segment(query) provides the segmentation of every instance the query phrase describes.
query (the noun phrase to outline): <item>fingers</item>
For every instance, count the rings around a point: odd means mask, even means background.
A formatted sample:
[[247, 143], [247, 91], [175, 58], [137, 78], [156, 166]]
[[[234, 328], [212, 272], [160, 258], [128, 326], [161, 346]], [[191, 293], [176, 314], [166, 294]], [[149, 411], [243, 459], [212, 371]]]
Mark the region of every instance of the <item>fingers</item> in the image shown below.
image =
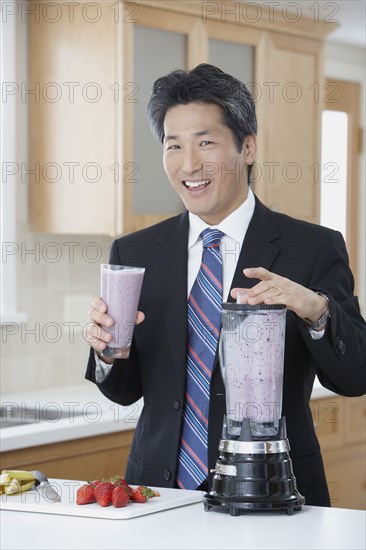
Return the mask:
[[[91, 303], [92, 307], [88, 315], [89, 319], [94, 322], [101, 324], [108, 327], [112, 327], [114, 325], [114, 321], [111, 317], [106, 314], [107, 310], [107, 307], [104, 301], [99, 298], [94, 298]], [[144, 312], [137, 311], [136, 318], [136, 324], [140, 324], [145, 318]]]
[[112, 335], [103, 329], [101, 325], [108, 327], [112, 327], [114, 323], [113, 319], [106, 314], [107, 310], [106, 304], [99, 297], [94, 297], [91, 303], [92, 306], [89, 312], [88, 317], [89, 321], [86, 326], [86, 330], [84, 332], [84, 338], [95, 351], [99, 352], [105, 349], [108, 343], [112, 340]]
[[[103, 327], [110, 328], [115, 324], [113, 319], [107, 314], [107, 307], [104, 301], [97, 297], [94, 297], [91, 303], [92, 306], [89, 312], [88, 317], [89, 321], [86, 326], [86, 330], [84, 330], [84, 338], [93, 349], [98, 352], [102, 351], [107, 347], [108, 343], [112, 340], [113, 336]], [[136, 324], [141, 324], [145, 318], [144, 312], [138, 311], [136, 315]]]
[[89, 318], [94, 321], [102, 322], [108, 326], [113, 326], [113, 319], [105, 315], [107, 311], [107, 306], [104, 301], [97, 297], [94, 297], [91, 303], [92, 307], [89, 313]]
[[104, 350], [112, 339], [112, 335], [106, 331], [99, 325], [93, 322], [89, 322], [86, 326], [84, 332], [84, 337], [87, 342], [95, 351], [99, 352]]
[[137, 311], [136, 318], [136, 323], [137, 325], [144, 321], [145, 317], [144, 313], [140, 311]]
[[261, 267], [256, 267], [254, 268], [247, 268], [243, 270], [245, 276], [249, 278], [256, 278], [262, 280], [271, 280], [273, 277], [275, 275], [266, 269]]
[[251, 305], [265, 304], [272, 305], [285, 305], [287, 309], [292, 311], [299, 317], [303, 319], [317, 320], [322, 314], [327, 306], [317, 293], [287, 278], [271, 272], [261, 267], [256, 267], [252, 268], [247, 268], [243, 270], [244, 275], [248, 278], [260, 279], [252, 288], [235, 288], [231, 290], [231, 295], [235, 300], [240, 292], [241, 294], [238, 302]]
[[264, 268], [260, 267], [254, 268], [247, 268], [243, 270], [244, 275], [248, 278], [260, 279], [260, 282], [255, 285], [251, 288], [233, 288], [230, 295], [237, 300], [240, 293], [239, 302], [242, 303], [246, 303], [251, 305], [255, 305], [263, 303], [268, 304], [287, 304], [287, 295], [288, 279], [272, 273]]
[[[273, 281], [263, 281], [254, 286], [253, 288], [248, 290], [247, 294], [248, 298], [248, 303], [254, 305], [260, 303], [284, 303], [283, 300], [285, 297], [286, 291], [284, 282], [272, 280]], [[273, 284], [277, 281], [277, 285]]]
[[235, 288], [231, 290], [230, 295], [236, 300], [238, 300], [238, 295], [240, 295], [239, 298], [239, 303], [247, 303], [248, 291], [251, 289], [241, 288]]
[[[263, 303], [268, 304], [276, 304], [287, 305], [287, 297], [283, 291], [279, 293], [280, 287], [272, 287], [266, 288], [262, 286], [258, 290], [257, 285], [251, 289], [237, 288], [232, 289], [231, 296], [235, 299], [240, 303], [244, 304], [255, 305]], [[239, 294], [239, 300], [237, 299]]]

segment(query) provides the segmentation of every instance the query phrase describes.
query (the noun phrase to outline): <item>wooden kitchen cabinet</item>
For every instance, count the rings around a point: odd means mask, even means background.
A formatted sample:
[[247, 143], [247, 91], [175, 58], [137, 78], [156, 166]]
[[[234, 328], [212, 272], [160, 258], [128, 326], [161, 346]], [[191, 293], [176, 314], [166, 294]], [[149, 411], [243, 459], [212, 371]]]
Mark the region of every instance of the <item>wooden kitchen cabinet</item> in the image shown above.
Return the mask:
[[61, 18], [51, 23], [52, 10], [48, 11], [42, 2], [32, 2], [28, 8], [40, 16], [29, 18], [28, 39], [29, 64], [28, 88], [37, 92], [29, 97], [29, 169], [34, 171], [27, 178], [29, 189], [29, 220], [31, 231], [60, 234], [112, 234], [116, 231], [115, 220], [121, 216], [122, 199], [118, 200], [120, 189], [115, 176], [115, 162], [120, 166], [120, 129], [122, 124], [114, 89], [115, 83], [120, 81], [117, 75], [116, 59], [117, 31], [110, 2], [98, 2], [100, 13], [95, 22], [91, 21], [98, 13], [80, 4], [72, 12], [72, 17], [61, 8]]
[[[157, 144], [146, 145], [139, 137], [150, 131], [137, 122], [135, 109], [146, 102], [145, 91], [152, 88], [153, 79], [170, 70], [181, 68], [189, 69], [202, 62], [209, 62], [213, 42], [253, 47], [253, 73], [248, 84], [255, 98], [259, 124], [257, 165], [254, 174], [253, 190], [269, 207], [308, 221], [319, 222], [319, 193], [320, 129], [323, 87], [322, 55], [324, 38], [335, 27], [335, 23], [311, 20], [302, 16], [295, 22], [269, 5], [254, 9], [237, 2], [205, 3], [188, 0], [137, 0], [120, 2], [76, 3], [71, 12], [64, 5], [58, 20], [50, 21], [55, 15], [39, 2], [32, 2], [43, 17], [29, 17], [29, 89], [36, 90], [29, 102], [29, 211], [30, 226], [33, 231], [63, 234], [98, 234], [115, 235], [140, 229], [176, 213], [182, 207], [167, 197], [171, 191], [160, 166], [152, 167], [161, 150]], [[139, 48], [142, 35], [151, 47]], [[163, 60], [169, 56], [169, 67], [163, 67]], [[150, 69], [156, 65], [159, 75], [152, 74]], [[158, 46], [152, 47], [158, 32]]]
[[21, 449], [2, 453], [0, 459], [1, 469], [18, 469], [31, 470], [38, 469], [44, 472], [49, 478], [55, 478], [81, 480], [88, 480], [106, 478], [119, 474], [124, 475], [134, 430], [116, 432], [97, 436]]
[[261, 171], [256, 189], [263, 202], [272, 209], [309, 222], [320, 223], [320, 179], [318, 175], [320, 163], [320, 152], [321, 120], [323, 105], [322, 97], [317, 97], [323, 95], [322, 54], [318, 51], [321, 46], [318, 40], [295, 36], [290, 39], [284, 34], [268, 33], [267, 51], [269, 63], [266, 68], [266, 76], [262, 89], [261, 107], [259, 115], [259, 132], [264, 134], [265, 145], [263, 161], [260, 165]]
[[350, 398], [335, 396], [311, 401], [311, 408], [318, 437], [321, 447], [332, 506], [339, 508], [366, 509], [366, 397]]

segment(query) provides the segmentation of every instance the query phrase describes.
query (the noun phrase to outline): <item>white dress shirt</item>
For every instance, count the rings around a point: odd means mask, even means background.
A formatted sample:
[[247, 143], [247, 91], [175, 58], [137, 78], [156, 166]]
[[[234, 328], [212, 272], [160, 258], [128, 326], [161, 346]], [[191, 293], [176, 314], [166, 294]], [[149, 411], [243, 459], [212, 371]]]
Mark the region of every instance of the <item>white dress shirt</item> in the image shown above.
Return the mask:
[[217, 225], [211, 226], [202, 220], [199, 216], [189, 213], [188, 265], [188, 279], [187, 283], [188, 291], [188, 297], [198, 273], [201, 263], [203, 248], [203, 241], [199, 236], [201, 232], [209, 227], [222, 231], [224, 235], [221, 241], [220, 249], [223, 262], [223, 301], [227, 301], [232, 281], [246, 232], [254, 212], [255, 204], [255, 199], [253, 193], [249, 187], [247, 199], [234, 211], [221, 222]]

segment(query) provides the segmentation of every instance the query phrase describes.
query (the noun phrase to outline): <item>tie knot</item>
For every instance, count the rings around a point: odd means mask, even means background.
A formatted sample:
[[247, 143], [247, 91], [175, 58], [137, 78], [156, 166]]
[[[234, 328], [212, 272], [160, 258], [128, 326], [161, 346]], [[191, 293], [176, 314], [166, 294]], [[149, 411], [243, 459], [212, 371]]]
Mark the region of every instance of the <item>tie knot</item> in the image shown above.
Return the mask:
[[201, 232], [200, 236], [203, 240], [203, 248], [219, 246], [220, 244], [221, 238], [223, 237], [224, 233], [217, 229], [208, 228]]

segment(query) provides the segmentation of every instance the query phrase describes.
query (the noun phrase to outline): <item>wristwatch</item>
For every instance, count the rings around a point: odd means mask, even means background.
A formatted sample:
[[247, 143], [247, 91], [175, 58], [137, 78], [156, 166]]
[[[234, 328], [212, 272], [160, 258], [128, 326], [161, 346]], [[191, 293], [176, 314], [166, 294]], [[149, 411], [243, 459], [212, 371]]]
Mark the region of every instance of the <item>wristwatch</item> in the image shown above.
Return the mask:
[[[304, 319], [307, 328], [314, 331], [319, 332], [325, 329], [327, 322], [330, 317], [330, 312], [329, 305], [327, 310], [316, 322], [312, 322], [306, 319]], [[315, 292], [320, 296], [321, 296], [327, 300], [328, 305], [330, 301], [328, 296], [322, 292]]]

